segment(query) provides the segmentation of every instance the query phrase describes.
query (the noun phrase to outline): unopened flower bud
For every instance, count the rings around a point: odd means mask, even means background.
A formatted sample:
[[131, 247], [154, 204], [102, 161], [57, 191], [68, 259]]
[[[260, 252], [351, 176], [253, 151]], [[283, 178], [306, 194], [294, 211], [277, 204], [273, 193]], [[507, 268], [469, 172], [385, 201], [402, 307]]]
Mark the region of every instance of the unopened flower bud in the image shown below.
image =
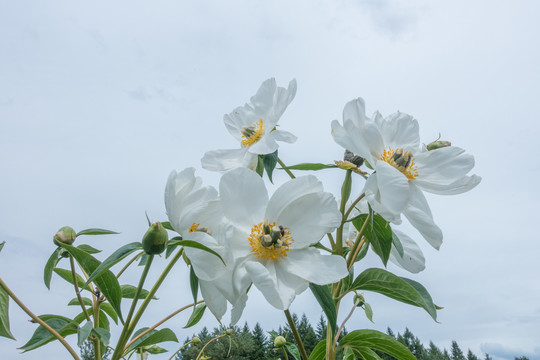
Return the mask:
[[286, 339], [282, 336], [277, 336], [274, 340], [274, 345], [278, 348], [280, 348], [286, 345], [287, 343]]
[[451, 146], [451, 142], [449, 141], [444, 141], [438, 140], [432, 142], [427, 145], [427, 150], [429, 151], [437, 149]]
[[193, 337], [192, 342], [192, 344], [196, 346], [200, 344], [201, 342], [200, 338], [196, 337]]
[[142, 246], [144, 251], [149, 255], [161, 254], [165, 250], [167, 246], [168, 240], [168, 234], [160, 222], [155, 222], [157, 223], [152, 224], [143, 237], [142, 242]]
[[353, 299], [353, 302], [359, 306], [359, 307], [364, 305], [363, 304], [365, 303], [365, 300], [362, 294], [356, 294]]
[[66, 244], [70, 245], [74, 242], [76, 237], [76, 233], [73, 228], [72, 228], [68, 226], [63, 226], [65, 227], [60, 228], [56, 234], [54, 235], [53, 240], [54, 244], [58, 246], [61, 246], [61, 244]]
[[234, 333], [234, 329], [228, 328], [230, 329], [228, 329], [224, 332], [228, 335], [232, 335]]

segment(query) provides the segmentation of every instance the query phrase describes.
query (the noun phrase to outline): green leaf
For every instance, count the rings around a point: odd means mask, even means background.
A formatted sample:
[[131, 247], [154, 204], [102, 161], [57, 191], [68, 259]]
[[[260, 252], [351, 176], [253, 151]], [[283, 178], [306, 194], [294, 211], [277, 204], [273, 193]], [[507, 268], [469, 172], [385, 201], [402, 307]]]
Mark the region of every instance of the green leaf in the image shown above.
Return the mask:
[[271, 183], [273, 183], [272, 178], [273, 171], [275, 168], [277, 163], [278, 155], [278, 151], [277, 149], [274, 153], [268, 154], [263, 155], [263, 161], [264, 169], [265, 169]]
[[5, 245], [5, 241], [4, 240], [1, 244], [0, 242], [0, 253], [1, 251], [2, 250], [4, 245]]
[[345, 205], [349, 199], [351, 193], [352, 183], [352, 175], [351, 177], [352, 171], [347, 169], [345, 178], [341, 188], [341, 198], [340, 202]]
[[195, 325], [196, 324], [200, 321], [206, 309], [206, 305], [204, 304], [200, 304], [195, 307], [193, 312], [184, 328], [188, 328]]
[[301, 360], [300, 352], [299, 351], [296, 345], [295, 345], [291, 343], [286, 343], [285, 347], [289, 352], [295, 359], [296, 360]]
[[324, 360], [324, 359], [326, 355], [326, 340], [321, 340], [314, 348], [309, 356], [309, 360]]
[[[68, 304], [68, 306], [80, 306], [80, 304], [78, 298], [73, 298]], [[83, 303], [84, 305], [89, 306], [93, 306], [92, 300], [88, 299], [90, 298], [82, 297]]]
[[[12, 334], [10, 330], [9, 319], [9, 295], [2, 285], [0, 285], [0, 336], [16, 340]], [[3, 242], [2, 245], [3, 247]], [[1, 246], [0, 249], [1, 251]]]
[[356, 330], [344, 336], [339, 343], [339, 348], [351, 348], [357, 351], [363, 348], [369, 348], [381, 351], [394, 357], [399, 360], [416, 360], [413, 354], [402, 344], [392, 337], [388, 335], [375, 330], [363, 329], [365, 330]]
[[[153, 330], [143, 336], [132, 344], [126, 351], [127, 352], [137, 348], [153, 345], [160, 343], [169, 341], [178, 342], [178, 340], [176, 336], [172, 330], [166, 328], [158, 331], [157, 330]], [[138, 330], [133, 336], [132, 339], [142, 332], [148, 329], [147, 327]]]
[[402, 259], [404, 255], [404, 251], [403, 246], [398, 236], [393, 232], [392, 233], [392, 242], [394, 246], [398, 252], [401, 258], [402, 256]]
[[179, 245], [180, 247], [179, 241], [183, 240], [181, 236], [177, 236], [171, 239], [170, 239], [167, 246], [165, 258], [167, 259], [174, 251]]
[[303, 164], [299, 164], [291, 166], [286, 167], [286, 169], [293, 170], [311, 170], [315, 171], [324, 169], [333, 168], [337, 168], [337, 166], [332, 164], [312, 163], [301, 163]]
[[352, 350], [354, 355], [360, 356], [362, 359], [367, 360], [382, 360], [374, 351], [366, 347], [360, 347]]
[[64, 250], [60, 247], [58, 247], [51, 255], [48, 260], [45, 266], [44, 271], [44, 282], [47, 288], [50, 290], [50, 284], [52, 277], [53, 270], [58, 263], [61, 258], [61, 252]]
[[117, 325], [118, 323], [118, 316], [116, 313], [116, 312], [112, 306], [108, 303], [105, 302], [100, 304], [100, 309], [102, 309]]
[[221, 256], [218, 253], [202, 244], [198, 242], [189, 240], [182, 240], [177, 242], [182, 246], [187, 247], [191, 247], [206, 251], [218, 257], [223, 263], [225, 266], [225, 263]]
[[132, 242], [134, 243], [127, 244], [123, 246], [118, 249], [100, 264], [90, 275], [85, 285], [89, 284], [95, 277], [100, 275], [104, 271], [109, 269], [116, 264], [135, 251], [142, 249], [142, 244], [139, 242]]
[[141, 256], [138, 266], [142, 266], [146, 265], [147, 259], [148, 261], [149, 255], [145, 253]]
[[328, 285], [318, 285], [311, 283], [309, 286], [313, 294], [320, 305], [323, 311], [327, 317], [328, 322], [330, 325], [332, 333], [332, 336], [334, 336], [336, 332], [337, 322], [337, 313], [334, 301]]
[[87, 321], [86, 324], [78, 328], [78, 346], [80, 347], [85, 340], [87, 339], [91, 332], [93, 327], [93, 325], [91, 321]]
[[[29, 341], [19, 349], [25, 352], [38, 348], [52, 341], [57, 340], [48, 330], [43, 327], [44, 326], [39, 325]], [[58, 332], [61, 336], [65, 337], [72, 334], [76, 334], [78, 330], [78, 325], [75, 323], [57, 316], [55, 316], [46, 320], [40, 316], [45, 323]]]
[[364, 302], [364, 309], [366, 317], [373, 323], [373, 312], [371, 306], [367, 303]]
[[87, 229], [83, 230], [76, 234], [77, 237], [83, 235], [99, 235], [116, 234], [120, 234], [117, 232], [113, 231], [104, 229], [96, 228], [89, 228], [91, 229]]
[[[426, 304], [433, 304], [435, 310], [439, 310], [443, 308], [441, 307], [440, 307], [433, 303], [432, 297], [424, 286], [414, 280], [403, 277], [400, 278], [408, 283], [421, 295], [424, 300]], [[436, 313], [434, 311], [435, 315], [436, 317]]]
[[[165, 221], [160, 223], [162, 224], [162, 226], [166, 229], [171, 231], [175, 231], [170, 223], [171, 222]], [[149, 226], [151, 225], [150, 223]]]
[[149, 353], [150, 354], [159, 354], [164, 353], [169, 351], [156, 345], [152, 345], [152, 346], [145, 348], [145, 351]]
[[108, 330], [101, 328], [94, 328], [92, 331], [106, 347], [109, 344], [110, 340], [110, 333]]
[[[137, 287], [130, 285], [125, 284], [127, 285], [121, 285], [121, 290], [123, 299], [124, 298], [133, 299], [135, 296], [137, 289]], [[141, 289], [138, 299], [145, 299], [146, 297], [149, 293], [150, 292], [144, 289]], [[158, 298], [154, 296], [153, 299], [158, 299]]]
[[[123, 322], [120, 303], [121, 305], [122, 292], [116, 276], [108, 270], [105, 270], [94, 279], [94, 282], [102, 293], [113, 307], [120, 318]], [[91, 255], [73, 246], [62, 244], [63, 247], [74, 257], [84, 270], [87, 273], [91, 274], [98, 268], [101, 263]]]
[[[74, 285], [73, 278], [73, 276], [71, 270], [68, 270], [60, 268], [54, 268], [53, 271], [58, 274], [61, 278], [70, 283]], [[80, 275], [76, 274], [77, 281], [78, 285], [79, 288], [90, 291], [90, 288], [87, 286], [82, 286], [84, 285], [84, 281], [82, 277]]]
[[89, 245], [85, 244], [81, 244], [76, 247], [90, 254], [93, 254], [101, 252], [102, 250], [95, 249], [95, 248]]
[[193, 303], [195, 304], [197, 303], [198, 287], [198, 278], [195, 273], [193, 269], [193, 266], [190, 266], [190, 286], [193, 298]]
[[[378, 214], [372, 214], [372, 216], [363, 235], [364, 235], [373, 247], [374, 250], [381, 259], [386, 267], [389, 257], [393, 240], [391, 227], [387, 221]], [[359, 232], [369, 214], [362, 214], [354, 219], [352, 223]]]
[[398, 301], [425, 309], [432, 318], [436, 321], [436, 308], [425, 288], [418, 283], [412, 281], [412, 280], [399, 277], [383, 269], [371, 268], [361, 273], [355, 280], [351, 288], [354, 290], [363, 290], [376, 292], [389, 297]]
[[255, 170], [258, 175], [262, 177], [263, 177], [264, 171], [264, 162], [263, 155], [258, 155], [258, 159], [256, 168]]

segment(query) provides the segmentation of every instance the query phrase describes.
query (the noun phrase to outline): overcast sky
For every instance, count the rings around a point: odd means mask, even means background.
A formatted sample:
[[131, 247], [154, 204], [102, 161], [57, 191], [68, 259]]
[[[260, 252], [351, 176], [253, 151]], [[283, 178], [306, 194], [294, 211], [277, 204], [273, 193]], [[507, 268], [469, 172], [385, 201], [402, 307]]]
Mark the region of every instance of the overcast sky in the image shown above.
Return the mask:
[[[280, 157], [289, 164], [312, 161], [329, 163], [342, 157], [342, 150], [330, 136], [330, 120], [340, 119], [344, 103], [356, 97], [364, 97], [369, 115], [377, 109], [386, 115], [399, 110], [417, 117], [423, 142], [435, 140], [439, 134], [476, 156], [475, 172], [484, 179], [472, 192], [452, 197], [428, 196], [434, 217], [446, 236], [440, 251], [432, 250], [412, 228], [404, 228], [423, 247], [428, 268], [415, 276], [389, 265], [390, 270], [423, 283], [441, 309], [437, 324], [424, 311], [369, 293], [364, 294], [374, 310], [374, 325], [358, 311], [346, 327], [402, 331], [407, 327], [424, 342], [448, 348], [452, 339], [478, 355], [487, 351], [497, 360], [510, 360], [521, 355], [540, 360], [540, 291], [539, 238], [533, 227], [538, 224], [540, 158], [538, 154], [539, 124], [540, 4], [535, 1], [342, 1], [46, 1], [0, 1], [0, 240], [8, 242], [0, 255], [0, 276], [35, 313], [78, 314], [78, 308], [64, 306], [73, 297], [71, 286], [54, 277], [50, 293], [42, 282], [42, 268], [53, 249], [52, 236], [60, 226], [69, 225], [78, 230], [95, 226], [121, 231], [121, 235], [78, 239], [108, 251], [141, 238], [146, 229], [145, 210], [153, 220], [166, 220], [163, 193], [169, 171], [194, 166], [207, 184], [217, 185], [220, 177], [199, 167], [204, 151], [238, 146], [223, 126], [222, 115], [245, 103], [265, 79], [274, 76], [282, 87], [296, 77], [299, 92], [279, 124], [299, 137], [297, 144], [280, 147]], [[10, 303], [11, 328], [18, 342], [0, 338], [3, 359], [56, 359], [64, 350], [58, 343], [20, 356], [18, 350], [36, 329], [20, 309]], [[158, 295], [161, 299], [140, 325], [150, 325], [191, 301], [186, 269], [178, 267]], [[270, 307], [256, 291], [251, 291], [249, 304], [240, 322], [260, 322], [267, 331], [286, 322], [283, 313]], [[315, 324], [321, 313], [309, 291], [295, 300], [290, 311], [307, 314]], [[182, 330], [189, 313], [168, 322], [182, 341], [203, 326], [214, 327], [217, 322], [208, 313], [198, 327]], [[327, 189], [337, 194], [342, 174], [320, 173]], [[364, 266], [380, 266], [378, 260], [370, 256]], [[164, 259], [149, 275], [157, 278]], [[123, 280], [136, 284], [135, 271]], [[286, 180], [286, 175], [278, 173], [277, 184]]]

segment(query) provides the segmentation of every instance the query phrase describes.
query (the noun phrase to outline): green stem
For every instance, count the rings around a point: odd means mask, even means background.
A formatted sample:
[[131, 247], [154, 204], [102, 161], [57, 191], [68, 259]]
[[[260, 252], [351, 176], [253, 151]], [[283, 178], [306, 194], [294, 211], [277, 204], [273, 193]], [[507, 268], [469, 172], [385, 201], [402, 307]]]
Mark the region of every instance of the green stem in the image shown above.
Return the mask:
[[331, 326], [330, 327], [327, 320], [327, 326], [326, 347], [326, 355], [325, 360], [335, 360], [335, 344], [334, 344], [332, 335]]
[[347, 202], [350, 195], [351, 185], [351, 177], [352, 171], [347, 169], [346, 175], [341, 189], [341, 195], [340, 208], [339, 210], [342, 215], [342, 220], [340, 225], [336, 231], [336, 241], [334, 251], [335, 249], [336, 254], [341, 255], [343, 254], [343, 227], [346, 220], [345, 213], [346, 202]]
[[131, 305], [130, 309], [124, 324], [124, 327], [121, 334], [115, 351], [113, 354], [112, 359], [115, 359], [115, 356], [121, 356], [123, 351], [124, 345], [129, 338], [130, 334], [129, 328], [130, 330], [131, 321], [143, 286], [151, 265], [153, 261], [154, 255], [150, 255], [148, 258], [143, 271]]
[[77, 277], [76, 271], [75, 270], [75, 266], [73, 257], [70, 254], [69, 259], [70, 257], [70, 263], [73, 281], [76, 294], [77, 298], [85, 316], [87, 321], [90, 321], [90, 317], [87, 310], [85, 305], [84, 304], [82, 297], [80, 293]]
[[145, 253], [143, 252], [139, 252], [141, 253], [136, 254], [119, 272], [116, 276], [118, 278], [122, 275], [125, 270], [136, 260], [143, 254]]
[[285, 357], [285, 360], [288, 360], [288, 357], [285, 346], [283, 346], [282, 349], [283, 352]]
[[365, 193], [363, 193], [354, 201], [353, 202], [345, 213], [343, 218], [343, 222], [345, 222], [347, 221], [348, 217], [356, 205], [361, 199], [365, 197]]
[[191, 340], [180, 347], [168, 360], [172, 360], [182, 349], [193, 342], [193, 340]]
[[278, 158], [277, 160], [281, 167], [284, 169], [291, 179], [295, 179], [296, 177], [294, 175], [286, 166], [281, 160], [278, 156]]
[[365, 241], [363, 237], [363, 235], [366, 229], [371, 217], [369, 213], [368, 212], [366, 219], [363, 224], [361, 229], [359, 231], [355, 240], [353, 247], [350, 252], [347, 261], [348, 270], [353, 265], [357, 255], [361, 247]]
[[[93, 310], [94, 324], [94, 328], [99, 328], [99, 315], [100, 299], [96, 296], [94, 294], [93, 299]], [[95, 360], [101, 360], [101, 356], [100, 339], [96, 337], [95, 336], [94, 343], [94, 350]]]
[[212, 339], [208, 342], [205, 345], [201, 350], [198, 355], [196, 359], [197, 360], [199, 360], [203, 353], [206, 347], [211, 343], [216, 340], [225, 336], [227, 336], [227, 334], [223, 334], [221, 335], [216, 337]]
[[308, 360], [308, 356], [301, 338], [295, 323], [290, 314], [289, 310], [284, 310], [287, 320], [292, 331], [296, 342], [300, 351], [301, 356], [303, 360]]
[[52, 328], [46, 323], [28, 309], [15, 295], [8, 287], [0, 277], [0, 285], [23, 311], [27, 313], [31, 318], [42, 326], [48, 331], [57, 339], [61, 342], [64, 347], [65, 347], [75, 360], [81, 360], [77, 354], [74, 350], [59, 333]]

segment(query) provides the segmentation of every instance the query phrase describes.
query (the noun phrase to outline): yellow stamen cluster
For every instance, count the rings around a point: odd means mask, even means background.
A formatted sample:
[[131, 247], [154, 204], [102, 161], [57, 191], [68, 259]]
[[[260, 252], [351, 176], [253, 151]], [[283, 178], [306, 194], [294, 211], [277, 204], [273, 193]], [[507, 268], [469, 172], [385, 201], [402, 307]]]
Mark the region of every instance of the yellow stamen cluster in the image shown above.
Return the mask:
[[403, 151], [403, 149], [396, 149], [388, 148], [383, 151], [378, 160], [381, 160], [386, 162], [404, 174], [408, 178], [409, 182], [414, 179], [418, 176], [418, 169], [413, 156], [410, 151]]
[[271, 223], [266, 221], [258, 224], [254, 225], [248, 238], [250, 244], [252, 249], [250, 253], [254, 254], [257, 258], [270, 259], [276, 262], [279, 258], [287, 256], [287, 252], [290, 251], [289, 247], [294, 241], [288, 229], [283, 227], [276, 227], [275, 222]]
[[241, 144], [246, 147], [252, 145], [260, 140], [264, 134], [265, 126], [264, 128], [263, 120], [259, 118], [259, 121], [253, 125], [248, 127], [247, 125], [242, 128], [242, 139]]
[[200, 226], [200, 223], [193, 223], [190, 227], [188, 231], [190, 232], [188, 233], [191, 233], [197, 231], [199, 226]]

